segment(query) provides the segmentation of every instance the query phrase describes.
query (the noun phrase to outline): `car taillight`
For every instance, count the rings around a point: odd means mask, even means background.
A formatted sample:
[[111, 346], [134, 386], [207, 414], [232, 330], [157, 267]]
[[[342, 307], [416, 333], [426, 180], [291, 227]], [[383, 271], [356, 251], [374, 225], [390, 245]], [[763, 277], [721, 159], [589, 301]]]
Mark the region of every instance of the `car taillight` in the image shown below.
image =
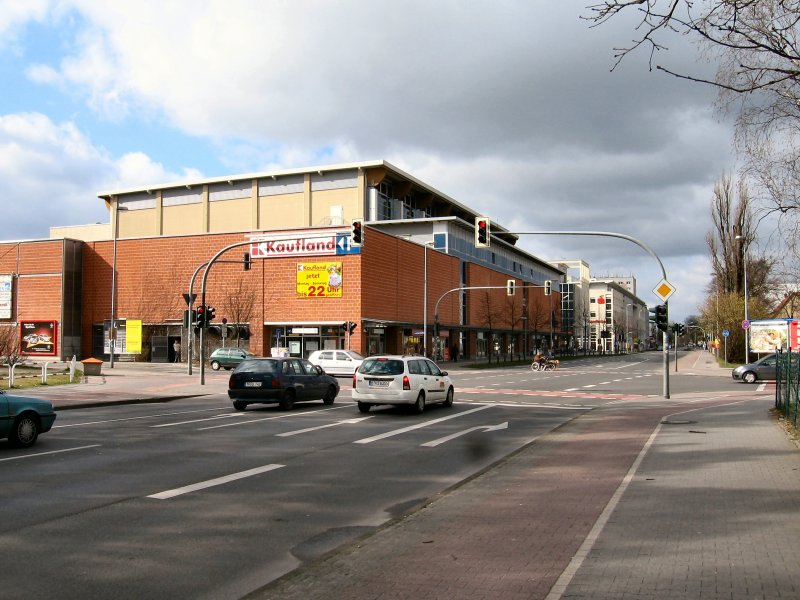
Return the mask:
[[406, 390], [411, 390], [410, 381], [407, 375], [403, 375], [403, 389]]
[[357, 388], [356, 387], [356, 383], [357, 379], [356, 380], [356, 375], [355, 373], [353, 374], [352, 385], [353, 389]]
[[281, 387], [281, 383], [279, 378], [273, 376], [271, 379], [271, 387], [275, 389], [277, 389]]

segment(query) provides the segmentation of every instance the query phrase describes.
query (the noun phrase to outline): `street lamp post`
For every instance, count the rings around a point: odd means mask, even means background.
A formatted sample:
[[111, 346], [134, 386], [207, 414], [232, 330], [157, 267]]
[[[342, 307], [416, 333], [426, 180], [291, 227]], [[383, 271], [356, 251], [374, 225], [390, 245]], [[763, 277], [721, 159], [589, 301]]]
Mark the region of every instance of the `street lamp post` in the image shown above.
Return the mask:
[[434, 244], [434, 241], [423, 241], [424, 251], [424, 271], [423, 294], [423, 351], [426, 358], [428, 357], [428, 338], [427, 334], [428, 312], [428, 247]]
[[[743, 267], [744, 304], [744, 320], [749, 322], [749, 308], [747, 266], [748, 245], [745, 236], [738, 235], [734, 238], [741, 241], [742, 245]], [[747, 327], [744, 332], [745, 336], [745, 364], [749, 363], [749, 327]]]
[[109, 330], [110, 354], [109, 367], [114, 369], [114, 353], [116, 341], [116, 329], [115, 324], [116, 314], [116, 287], [117, 265], [117, 243], [119, 223], [119, 212], [127, 210], [125, 207], [120, 207], [117, 200], [113, 206], [114, 216], [112, 236], [113, 244], [112, 271], [111, 306], [111, 321]]
[[625, 330], [626, 339], [625, 337], [626, 345], [626, 350], [629, 354], [631, 351], [632, 341], [631, 339], [629, 326], [628, 321], [628, 307], [636, 308], [636, 305], [632, 303], [627, 303], [625, 311]]

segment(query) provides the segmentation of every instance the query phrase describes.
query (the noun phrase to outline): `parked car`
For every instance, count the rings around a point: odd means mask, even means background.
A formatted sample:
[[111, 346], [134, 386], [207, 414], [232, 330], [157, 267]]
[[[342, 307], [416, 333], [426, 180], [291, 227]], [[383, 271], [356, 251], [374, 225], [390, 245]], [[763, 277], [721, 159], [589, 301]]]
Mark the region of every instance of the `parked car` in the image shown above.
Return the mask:
[[230, 375], [228, 394], [233, 401], [233, 405], [236, 410], [245, 410], [247, 405], [255, 403], [278, 403], [283, 410], [290, 410], [297, 401], [322, 400], [326, 406], [333, 404], [340, 389], [338, 381], [332, 376], [325, 373], [321, 367], [314, 365], [305, 359], [295, 358], [250, 358], [241, 362]]
[[366, 358], [354, 375], [352, 397], [358, 404], [359, 411], [366, 414], [373, 405], [387, 404], [394, 405], [412, 405], [414, 411], [418, 414], [423, 412], [427, 404], [442, 403], [447, 407], [452, 406], [454, 398], [454, 386], [446, 371], [442, 371], [433, 361], [421, 356], [404, 356], [386, 355]]
[[776, 380], [776, 371], [777, 357], [774, 353], [752, 363], [739, 366], [732, 370], [732, 376], [734, 380], [740, 380], [746, 383], [754, 383], [759, 380]]
[[331, 375], [353, 375], [358, 367], [363, 363], [364, 357], [357, 352], [349, 350], [319, 350], [312, 353], [309, 357], [309, 361], [313, 364], [321, 366], [325, 372]]
[[213, 370], [218, 370], [222, 368], [229, 370], [235, 367], [244, 360], [255, 356], [254, 354], [241, 348], [230, 347], [228, 348], [219, 348], [213, 351], [210, 357], [210, 365]]
[[52, 403], [46, 400], [9, 394], [4, 391], [0, 390], [0, 439], [7, 438], [12, 445], [22, 447], [32, 446], [36, 441], [39, 434], [50, 430], [56, 418]]

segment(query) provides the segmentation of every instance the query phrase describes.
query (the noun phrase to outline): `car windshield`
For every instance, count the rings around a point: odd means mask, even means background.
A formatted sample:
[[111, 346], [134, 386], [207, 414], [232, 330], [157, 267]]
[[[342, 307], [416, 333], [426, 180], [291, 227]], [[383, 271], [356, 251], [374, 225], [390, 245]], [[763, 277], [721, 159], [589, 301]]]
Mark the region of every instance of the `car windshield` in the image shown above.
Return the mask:
[[367, 359], [359, 369], [359, 372], [363, 374], [376, 375], [398, 375], [404, 373], [404, 364], [402, 360], [390, 359]]
[[238, 365], [235, 370], [236, 373], [273, 373], [278, 371], [279, 361], [277, 360], [265, 359], [263, 360], [245, 360]]
[[346, 354], [350, 356], [352, 359], [357, 360], [363, 360], [364, 356], [360, 355], [358, 352], [352, 351], [347, 351]]

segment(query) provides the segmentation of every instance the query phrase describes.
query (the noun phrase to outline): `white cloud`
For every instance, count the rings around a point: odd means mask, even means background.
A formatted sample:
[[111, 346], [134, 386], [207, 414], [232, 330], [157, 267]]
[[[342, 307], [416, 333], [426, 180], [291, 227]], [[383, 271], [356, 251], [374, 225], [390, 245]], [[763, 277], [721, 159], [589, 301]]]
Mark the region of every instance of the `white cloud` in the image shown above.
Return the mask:
[[[466, 205], [483, 211], [510, 229], [584, 229], [618, 231], [646, 240], [678, 272], [704, 257], [712, 183], [731, 165], [730, 125], [717, 122], [710, 110], [714, 91], [647, 70], [647, 55], [633, 55], [611, 74], [614, 47], [629, 43], [636, 23], [626, 16], [597, 29], [580, 20], [586, 0], [547, 3], [393, 0], [318, 2], [310, 0], [216, 0], [167, 2], [63, 0], [47, 15], [40, 10], [12, 17], [16, 24], [28, 19], [69, 22], [70, 41], [27, 67], [27, 76], [44, 90], [49, 86], [72, 99], [79, 96], [97, 117], [124, 126], [163, 124], [161, 136], [176, 131], [208, 142], [217, 155], [203, 164], [215, 164], [224, 173], [385, 158]], [[92, 190], [162, 182], [195, 174], [193, 149], [156, 160], [134, 145], [111, 157], [95, 148], [100, 166], [83, 183]], [[597, 268], [630, 272], [641, 256], [620, 242], [553, 239], [524, 242], [542, 257], [589, 257]], [[675, 40], [667, 56], [671, 66], [708, 75], [714, 66], [701, 63], [684, 40]], [[50, 147], [56, 157], [68, 137], [62, 127], [50, 124], [60, 135]]]

